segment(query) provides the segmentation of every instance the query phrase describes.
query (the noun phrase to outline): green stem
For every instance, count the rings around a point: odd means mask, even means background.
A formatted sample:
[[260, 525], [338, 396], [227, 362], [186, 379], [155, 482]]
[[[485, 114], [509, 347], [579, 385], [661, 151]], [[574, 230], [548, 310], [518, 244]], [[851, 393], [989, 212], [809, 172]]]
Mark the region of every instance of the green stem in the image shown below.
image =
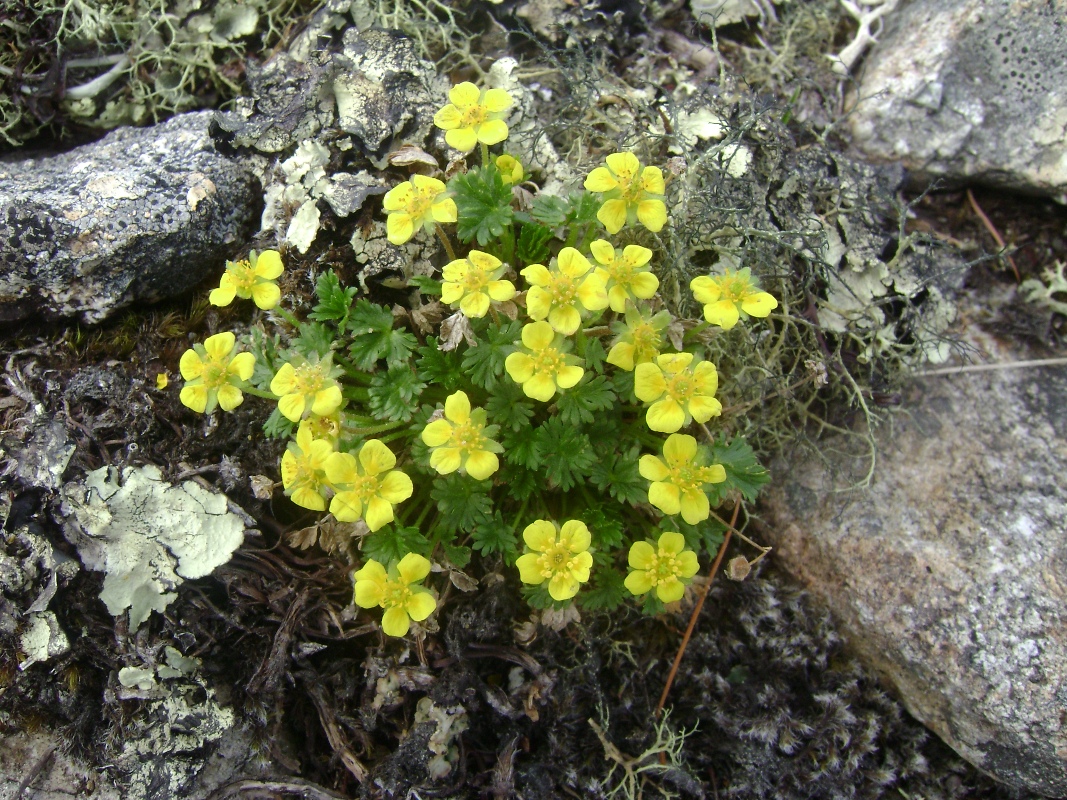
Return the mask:
[[301, 323], [292, 313], [279, 306], [272, 310], [289, 323], [293, 328], [299, 328]]
[[243, 387], [241, 391], [250, 395], [262, 398], [276, 401], [279, 399], [278, 395], [271, 392], [258, 389], [251, 387]]
[[[391, 422], [367, 427], [350, 428], [346, 427], [346, 431], [358, 436], [369, 436], [395, 430], [403, 425], [403, 423], [395, 422]], [[396, 438], [395, 435], [390, 437], [383, 437], [381, 441], [386, 442]]]
[[490, 157], [489, 152], [488, 145], [483, 142], [480, 142], [480, 147], [481, 159], [483, 167], [489, 166], [490, 162]]
[[449, 238], [442, 227], [439, 223], [435, 223], [435, 230], [437, 235], [443, 246], [450, 261], [454, 261], [457, 258]]
[[365, 403], [369, 401], [369, 393], [366, 388], [358, 387], [345, 387], [342, 391], [343, 396], [347, 398], [361, 403]]

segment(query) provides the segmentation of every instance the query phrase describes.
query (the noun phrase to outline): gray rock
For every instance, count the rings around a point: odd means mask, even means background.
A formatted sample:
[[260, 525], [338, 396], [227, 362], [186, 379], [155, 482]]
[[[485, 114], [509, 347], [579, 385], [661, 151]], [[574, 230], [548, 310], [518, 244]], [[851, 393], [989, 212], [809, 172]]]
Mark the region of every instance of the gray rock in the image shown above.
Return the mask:
[[154, 302], [189, 290], [217, 268], [236, 242], [241, 241], [252, 218], [258, 189], [250, 173], [216, 151], [207, 133], [210, 111], [179, 116], [150, 128], [116, 130], [100, 141], [57, 156], [0, 163], [0, 321], [19, 320], [37, 314], [50, 318], [78, 315], [86, 322], [93, 323], [134, 302]]
[[943, 178], [950, 183], [976, 182], [1060, 198], [1067, 198], [1067, 66], [1067, 3], [1020, 0], [917, 0], [886, 17], [886, 28], [868, 59], [852, 102], [855, 107], [849, 118], [855, 147], [871, 159], [899, 160], [920, 179]]
[[[779, 464], [764, 507], [767, 539], [777, 548], [778, 562], [830, 608], [857, 654], [885, 678], [911, 712], [971, 763], [1003, 782], [1054, 797], [1067, 796], [1067, 600], [1067, 483], [1067, 370], [1061, 367], [1038, 370], [1011, 369], [927, 377], [916, 381], [891, 431], [883, 432], [878, 470], [869, 489], [846, 492], [849, 464], [839, 455]], [[823, 443], [823, 454], [840, 453], [837, 442]], [[1018, 360], [1007, 352], [994, 360]]]

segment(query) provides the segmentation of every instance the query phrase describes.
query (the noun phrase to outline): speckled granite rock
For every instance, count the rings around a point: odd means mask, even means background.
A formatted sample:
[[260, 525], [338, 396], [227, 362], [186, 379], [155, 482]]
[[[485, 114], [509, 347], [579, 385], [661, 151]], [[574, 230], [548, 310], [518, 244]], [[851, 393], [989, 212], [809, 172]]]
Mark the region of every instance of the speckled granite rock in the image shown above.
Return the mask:
[[1061, 0], [915, 0], [887, 16], [885, 30], [869, 55], [853, 98], [854, 108], [849, 118], [855, 147], [871, 159], [901, 161], [920, 178], [943, 178], [952, 183], [972, 181], [1061, 198], [1067, 197], [1067, 33], [1067, 4]]
[[[894, 686], [908, 709], [970, 762], [1001, 781], [1056, 798], [1067, 793], [1067, 481], [1067, 368], [997, 370], [916, 380], [891, 430], [883, 432], [878, 470], [868, 491], [837, 492], [849, 483], [843, 461], [779, 464], [767, 495], [765, 535], [777, 549], [777, 562], [831, 608], [857, 654]], [[1017, 354], [996, 353], [994, 361], [1018, 360]]]
[[217, 153], [207, 133], [210, 111], [179, 116], [154, 127], [118, 129], [100, 141], [54, 157], [0, 162], [0, 321], [20, 320], [35, 315], [55, 318], [79, 315], [85, 322], [96, 322], [134, 302], [151, 302], [186, 291], [217, 269], [253, 219], [258, 192], [255, 180], [241, 166]]

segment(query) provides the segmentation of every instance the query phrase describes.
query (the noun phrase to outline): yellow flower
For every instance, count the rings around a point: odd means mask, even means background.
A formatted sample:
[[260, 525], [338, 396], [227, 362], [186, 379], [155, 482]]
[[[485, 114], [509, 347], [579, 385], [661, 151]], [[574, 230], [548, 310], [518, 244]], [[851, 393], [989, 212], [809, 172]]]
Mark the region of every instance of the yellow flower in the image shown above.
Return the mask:
[[508, 127], [503, 120], [506, 111], [512, 104], [513, 100], [507, 91], [498, 88], [481, 90], [472, 82], [463, 82], [453, 86], [449, 93], [450, 103], [437, 112], [434, 118], [434, 125], [446, 131], [446, 142], [455, 149], [466, 152], [473, 150], [480, 143], [487, 145], [497, 144], [508, 137]]
[[339, 441], [342, 427], [340, 411], [335, 411], [326, 415], [312, 414], [300, 421], [298, 431], [307, 430], [316, 439], [322, 439], [328, 441], [335, 449]]
[[623, 226], [636, 220], [653, 232], [659, 232], [667, 221], [666, 207], [664, 202], [665, 182], [660, 168], [651, 166], [643, 168], [635, 155], [626, 151], [606, 156], [607, 167], [597, 167], [587, 177], [583, 186], [591, 192], [602, 193], [604, 201], [597, 215], [610, 234], [616, 234]]
[[393, 187], [384, 197], [383, 208], [387, 213], [387, 238], [393, 245], [400, 245], [410, 240], [419, 227], [431, 233], [436, 223], [449, 223], [457, 221], [458, 213], [454, 200], [444, 195], [447, 186], [439, 180], [416, 174], [409, 181]]
[[305, 361], [299, 358], [296, 366], [288, 362], [283, 365], [271, 381], [270, 391], [279, 396], [279, 412], [291, 421], [296, 422], [311, 414], [322, 416], [329, 415], [338, 410], [342, 402], [342, 391], [333, 376], [337, 371], [332, 367], [330, 356], [320, 361]]
[[616, 338], [606, 357], [606, 361], [626, 371], [634, 371], [635, 365], [649, 362], [660, 355], [660, 351], [664, 344], [664, 332], [671, 322], [671, 314], [665, 310], [649, 317], [631, 303], [626, 308], [624, 321], [614, 323], [612, 327], [617, 334]]
[[590, 249], [595, 260], [601, 265], [595, 271], [605, 279], [608, 293], [609, 306], [615, 313], [623, 313], [628, 299], [648, 299], [654, 296], [659, 286], [659, 280], [647, 266], [652, 256], [650, 249], [637, 245], [627, 245], [620, 255], [608, 241], [601, 239], [591, 242]]
[[591, 537], [587, 526], [579, 520], [568, 520], [560, 529], [553, 521], [537, 520], [526, 527], [523, 532], [523, 539], [529, 549], [533, 551], [520, 556], [516, 561], [522, 583], [537, 585], [549, 580], [548, 592], [555, 601], [562, 601], [575, 597], [581, 584], [588, 581], [593, 560], [588, 550], [591, 542]]
[[727, 330], [731, 329], [742, 317], [746, 319], [750, 316], [765, 318], [778, 306], [777, 300], [770, 294], [760, 290], [757, 282], [751, 277], [749, 268], [743, 268], [735, 273], [728, 269], [719, 277], [703, 276], [693, 279], [690, 286], [696, 300], [704, 305], [703, 311], [706, 320]]
[[394, 519], [393, 506], [409, 498], [413, 492], [412, 480], [403, 472], [392, 468], [397, 464], [394, 454], [380, 440], [372, 439], [364, 443], [356, 457], [348, 453], [333, 453], [325, 462], [326, 476], [337, 492], [330, 504], [330, 511], [340, 522], [354, 522], [363, 517], [372, 533]]
[[333, 446], [329, 441], [314, 438], [309, 428], [301, 426], [297, 433], [295, 443], [290, 443], [281, 459], [281, 472], [284, 491], [297, 506], [323, 512], [326, 508], [326, 496], [332, 488], [324, 470], [327, 459], [333, 452]]
[[672, 434], [694, 419], [701, 423], [721, 413], [722, 405], [714, 396], [717, 389], [717, 370], [712, 362], [702, 361], [693, 364], [694, 356], [690, 353], [661, 354], [653, 362], [636, 365], [634, 391], [638, 399], [651, 405], [646, 415], [646, 420], [650, 430]]
[[652, 482], [649, 489], [649, 502], [665, 514], [672, 515], [680, 513], [687, 523], [694, 525], [707, 519], [710, 515], [709, 501], [704, 489], [705, 485], [724, 482], [726, 478], [725, 468], [720, 464], [702, 465], [703, 454], [699, 450], [694, 437], [682, 434], [671, 434], [663, 446], [663, 460], [651, 454], [642, 456], [639, 463], [640, 475]]
[[511, 378], [522, 386], [524, 393], [531, 398], [545, 402], [551, 399], [557, 390], [572, 388], [579, 382], [584, 374], [584, 369], [576, 364], [581, 363], [577, 357], [567, 354], [565, 342], [561, 336], [557, 336], [547, 322], [540, 321], [523, 326], [521, 337], [525, 352], [510, 353], [505, 360], [505, 368]]
[[691, 550], [685, 549], [685, 539], [679, 532], [663, 532], [654, 548], [651, 542], [643, 541], [636, 542], [631, 546], [628, 557], [628, 563], [632, 570], [623, 583], [629, 591], [636, 596], [642, 595], [654, 589], [659, 600], [665, 603], [677, 601], [683, 597], [685, 586], [698, 570], [699, 566], [696, 554]]
[[469, 318], [483, 318], [489, 309], [491, 301], [504, 301], [512, 299], [517, 292], [511, 281], [499, 279], [505, 269], [501, 261], [492, 255], [473, 249], [466, 258], [452, 261], [443, 268], [442, 301], [454, 307], [458, 301], [461, 312]]
[[554, 261], [552, 270], [540, 264], [533, 264], [521, 270], [521, 274], [531, 285], [526, 298], [527, 311], [532, 319], [538, 321], [547, 319], [553, 329], [565, 335], [573, 334], [582, 322], [578, 305], [589, 311], [603, 310], [609, 304], [603, 277], [592, 270], [592, 264], [574, 247], [564, 247]]
[[387, 636], [400, 637], [407, 635], [411, 620], [422, 621], [429, 617], [437, 607], [436, 598], [423, 586], [416, 585], [428, 575], [431, 567], [430, 562], [421, 555], [409, 553], [387, 570], [382, 564], [372, 559], [354, 574], [354, 602], [361, 608], [381, 607], [386, 609], [382, 621], [382, 630]]
[[156, 376], [155, 383], [157, 390], [163, 391], [169, 384], [169, 378], [166, 372], [159, 372]]
[[502, 176], [503, 182], [507, 185], [516, 185], [522, 183], [525, 176], [523, 166], [517, 159], [507, 153], [499, 156], [495, 159], [495, 163]]
[[231, 411], [243, 402], [243, 393], [238, 385], [252, 378], [256, 358], [250, 353], [240, 353], [230, 358], [236, 341], [234, 333], [224, 332], [208, 337], [202, 345], [197, 344], [181, 356], [179, 367], [185, 384], [180, 393], [180, 402], [197, 413], [211, 413], [217, 405], [226, 411]]
[[280, 300], [280, 290], [275, 281], [282, 273], [283, 266], [280, 254], [274, 250], [266, 250], [259, 254], [252, 250], [249, 255], [249, 259], [236, 262], [226, 261], [226, 270], [221, 279], [219, 288], [213, 290], [209, 296], [209, 301], [216, 306], [228, 306], [236, 296], [245, 299], [251, 298], [260, 309], [271, 309], [277, 306]]
[[492, 438], [499, 426], [486, 426], [486, 411], [480, 408], [472, 410], [467, 395], [460, 390], [448, 397], [445, 403], [444, 418], [431, 421], [422, 432], [421, 440], [432, 449], [430, 464], [439, 474], [450, 474], [458, 469], [466, 471], [475, 480], [485, 480], [499, 469], [498, 452], [502, 452], [501, 446]]

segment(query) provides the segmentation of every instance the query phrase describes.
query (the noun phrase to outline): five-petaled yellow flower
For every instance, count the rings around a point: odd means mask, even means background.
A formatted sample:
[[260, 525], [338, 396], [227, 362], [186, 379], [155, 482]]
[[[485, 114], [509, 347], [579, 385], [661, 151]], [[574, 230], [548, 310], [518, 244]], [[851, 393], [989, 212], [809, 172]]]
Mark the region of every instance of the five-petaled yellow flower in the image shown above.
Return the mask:
[[686, 585], [699, 569], [698, 559], [694, 551], [685, 548], [685, 539], [679, 532], [665, 532], [659, 537], [656, 548], [650, 541], [637, 541], [631, 546], [628, 557], [628, 563], [632, 570], [625, 580], [624, 585], [635, 596], [643, 595], [654, 589], [659, 600], [665, 603], [677, 601], [683, 596]]
[[617, 334], [606, 358], [607, 362], [627, 371], [633, 371], [636, 365], [649, 362], [659, 356], [664, 344], [664, 332], [670, 324], [672, 315], [667, 311], [662, 311], [650, 316], [631, 303], [626, 306], [624, 321], [614, 322], [612, 328]]
[[692, 353], [661, 354], [652, 362], [637, 365], [634, 372], [635, 376], [634, 392], [638, 399], [651, 405], [646, 415], [646, 422], [651, 430], [666, 433], [674, 433], [694, 419], [701, 423], [721, 413], [722, 405], [714, 396], [717, 389], [717, 372], [713, 363], [706, 361], [695, 362]]
[[578, 306], [590, 311], [602, 310], [609, 304], [604, 277], [593, 270], [592, 264], [574, 247], [563, 247], [554, 261], [552, 270], [540, 264], [533, 264], [521, 270], [521, 274], [531, 286], [526, 295], [526, 308], [531, 319], [538, 321], [546, 319], [554, 330], [567, 335], [574, 334], [581, 322], [581, 313]]
[[735, 273], [727, 268], [722, 276], [703, 276], [693, 279], [690, 286], [696, 300], [704, 305], [703, 311], [706, 320], [727, 330], [731, 329], [741, 318], [754, 317], [765, 318], [778, 306], [778, 302], [771, 294], [760, 290], [757, 282], [751, 276], [749, 268], [743, 268]]
[[296, 422], [309, 415], [327, 416], [338, 410], [342, 402], [342, 391], [333, 376], [339, 371], [331, 365], [331, 357], [327, 357], [319, 361], [298, 360], [296, 366], [288, 362], [283, 365], [271, 381], [270, 391], [279, 396], [279, 412], [291, 421]]
[[236, 342], [235, 335], [230, 332], [223, 332], [207, 338], [203, 344], [195, 344], [193, 349], [185, 351], [180, 360], [179, 367], [185, 383], [180, 393], [180, 402], [197, 413], [211, 413], [217, 405], [226, 411], [231, 411], [243, 402], [243, 393], [238, 385], [252, 378], [255, 362], [254, 355], [246, 352], [230, 357]]
[[226, 270], [220, 281], [220, 286], [209, 294], [209, 302], [217, 306], [227, 306], [237, 297], [244, 299], [252, 299], [259, 308], [265, 310], [275, 308], [280, 300], [280, 290], [275, 281], [283, 272], [283, 266], [280, 254], [274, 250], [267, 250], [257, 254], [253, 249], [248, 259], [235, 262], [227, 261]]
[[326, 497], [332, 488], [325, 472], [325, 464], [328, 458], [334, 451], [330, 441], [314, 438], [310, 428], [301, 425], [297, 432], [295, 445], [291, 441], [281, 459], [281, 472], [284, 491], [297, 506], [323, 512], [326, 508]]
[[665, 182], [660, 168], [651, 166], [643, 168], [636, 156], [628, 152], [620, 152], [606, 156], [606, 166], [597, 167], [587, 176], [584, 185], [587, 190], [603, 194], [604, 203], [596, 215], [610, 234], [615, 234], [627, 224], [637, 220], [652, 232], [660, 232], [667, 220], [666, 206], [664, 202]]
[[454, 307], [458, 301], [461, 312], [469, 318], [481, 318], [488, 312], [491, 301], [508, 301], [516, 295], [516, 289], [511, 282], [500, 278], [505, 269], [499, 258], [477, 250], [472, 250], [466, 258], [453, 260], [443, 268], [442, 301]]
[[579, 365], [580, 359], [567, 353], [567, 346], [562, 336], [558, 336], [547, 322], [539, 321], [523, 326], [521, 337], [525, 352], [510, 353], [505, 360], [505, 368], [511, 378], [522, 386], [524, 393], [531, 398], [545, 402], [551, 399], [558, 389], [569, 389], [576, 385], [584, 374], [584, 369]]
[[382, 630], [387, 636], [401, 637], [407, 634], [412, 619], [419, 622], [429, 617], [437, 607], [436, 599], [429, 590], [419, 584], [429, 573], [432, 564], [424, 557], [410, 552], [387, 570], [382, 564], [372, 559], [354, 574], [354, 598], [356, 605], [362, 608], [382, 607], [386, 609], [382, 619]]
[[642, 456], [639, 463], [640, 475], [652, 482], [649, 489], [649, 502], [665, 514], [670, 515], [681, 513], [683, 520], [692, 525], [704, 521], [710, 516], [710, 505], [703, 486], [726, 481], [725, 468], [720, 464], [705, 465], [694, 437], [683, 434], [671, 434], [663, 446], [663, 460], [651, 454]]
[[412, 480], [403, 471], [393, 469], [397, 458], [381, 440], [373, 439], [364, 443], [356, 457], [349, 453], [334, 453], [325, 461], [325, 472], [336, 493], [330, 504], [330, 512], [341, 522], [355, 522], [362, 517], [372, 533], [394, 519], [393, 506], [409, 498], [413, 492]]
[[448, 474], [462, 469], [475, 480], [485, 480], [498, 470], [500, 464], [496, 453], [502, 452], [502, 447], [492, 438], [499, 426], [486, 426], [486, 411], [482, 409], [472, 409], [466, 392], [458, 391], [446, 399], [443, 419], [437, 419], [429, 423], [422, 432], [421, 440], [431, 448], [430, 465], [441, 474]]
[[596, 272], [604, 277], [608, 294], [609, 306], [613, 312], [623, 313], [628, 299], [648, 299], [654, 296], [659, 286], [659, 280], [647, 266], [652, 256], [652, 250], [638, 245], [627, 245], [620, 255], [607, 240], [599, 239], [591, 243], [590, 249], [594, 258], [601, 266], [596, 268]]
[[497, 144], [508, 137], [508, 128], [504, 120], [505, 113], [512, 104], [512, 98], [505, 89], [495, 88], [481, 91], [472, 82], [462, 82], [452, 87], [449, 93], [449, 103], [436, 113], [433, 124], [446, 131], [446, 142], [455, 149], [466, 152], [473, 150], [480, 143], [487, 145]]
[[383, 207], [387, 214], [387, 238], [394, 245], [404, 244], [411, 239], [417, 229], [421, 228], [432, 233], [435, 224], [456, 222], [458, 213], [455, 201], [445, 195], [446, 187], [440, 180], [417, 174], [411, 179], [392, 188], [384, 197]]
[[495, 159], [495, 163], [501, 174], [503, 181], [506, 185], [514, 185], [522, 183], [525, 176], [524, 170], [522, 164], [514, 157], [508, 154], [504, 154], [499, 156]]
[[523, 532], [524, 542], [531, 551], [519, 557], [516, 561], [522, 583], [537, 585], [549, 580], [548, 592], [555, 601], [562, 601], [574, 597], [582, 584], [588, 581], [593, 560], [588, 550], [591, 542], [590, 532], [584, 522], [569, 519], [560, 529], [553, 521], [537, 520], [526, 527]]

